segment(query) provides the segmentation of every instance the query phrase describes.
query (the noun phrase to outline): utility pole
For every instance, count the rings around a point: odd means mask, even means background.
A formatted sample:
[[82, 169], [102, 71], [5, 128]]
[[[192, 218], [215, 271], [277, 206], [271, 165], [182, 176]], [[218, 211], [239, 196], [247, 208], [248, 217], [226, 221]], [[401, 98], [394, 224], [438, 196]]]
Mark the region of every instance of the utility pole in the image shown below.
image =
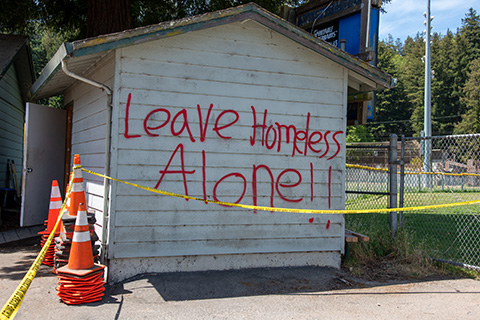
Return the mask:
[[[431, 22], [434, 18], [431, 14], [430, 7], [430, 0], [427, 0], [427, 10], [424, 14], [426, 19], [425, 23], [426, 27], [425, 34], [425, 81], [424, 112], [424, 132], [426, 137], [432, 137], [431, 111], [431, 75], [432, 77], [431, 68], [431, 31], [432, 27]], [[431, 148], [432, 146], [431, 139], [426, 139], [424, 145], [425, 149], [424, 152], [423, 171], [426, 172], [431, 171]], [[426, 175], [426, 188], [430, 187], [430, 183], [429, 175]]]

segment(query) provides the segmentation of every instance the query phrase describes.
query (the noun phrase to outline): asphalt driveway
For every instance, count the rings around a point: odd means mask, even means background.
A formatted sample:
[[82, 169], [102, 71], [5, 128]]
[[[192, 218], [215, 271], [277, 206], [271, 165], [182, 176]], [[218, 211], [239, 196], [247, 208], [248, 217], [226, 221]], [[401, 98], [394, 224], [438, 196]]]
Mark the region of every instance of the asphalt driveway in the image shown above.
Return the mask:
[[[72, 306], [63, 304], [56, 295], [57, 280], [48, 267], [42, 266], [31, 285], [15, 319], [206, 319], [391, 319], [478, 319], [480, 315], [480, 282], [469, 279], [448, 279], [410, 282], [404, 281], [375, 282], [358, 279], [345, 271], [327, 268], [310, 267], [294, 268], [255, 269], [236, 271], [149, 274], [107, 287], [106, 294], [101, 302]], [[4, 305], [30, 266], [39, 250], [38, 246], [0, 247], [0, 307]]]

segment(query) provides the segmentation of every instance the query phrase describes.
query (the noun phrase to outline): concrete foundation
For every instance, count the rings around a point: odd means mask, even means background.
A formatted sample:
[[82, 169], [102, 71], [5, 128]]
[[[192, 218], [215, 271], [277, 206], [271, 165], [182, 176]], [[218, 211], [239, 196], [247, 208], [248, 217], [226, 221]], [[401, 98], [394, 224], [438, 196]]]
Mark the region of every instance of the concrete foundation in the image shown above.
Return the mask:
[[324, 252], [307, 252], [285, 253], [255, 254], [219, 255], [201, 256], [185, 256], [153, 258], [127, 259], [111, 259], [109, 263], [107, 283], [116, 283], [140, 274], [151, 273], [174, 272], [191, 272], [196, 271], [219, 270], [271, 267], [323, 266], [328, 267], [340, 268], [341, 260], [341, 254], [337, 251], [328, 251]]

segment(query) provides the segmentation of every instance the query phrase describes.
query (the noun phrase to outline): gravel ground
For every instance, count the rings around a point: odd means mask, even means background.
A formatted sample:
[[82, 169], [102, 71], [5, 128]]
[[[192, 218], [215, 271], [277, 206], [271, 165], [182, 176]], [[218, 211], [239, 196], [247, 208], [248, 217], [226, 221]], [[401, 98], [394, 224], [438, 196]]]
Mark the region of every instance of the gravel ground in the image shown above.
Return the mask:
[[[74, 306], [64, 305], [56, 295], [57, 280], [48, 267], [42, 265], [36, 277], [32, 283], [15, 319], [206, 319], [390, 319], [478, 319], [480, 315], [480, 282], [472, 279], [400, 280], [376, 281], [360, 279], [344, 270], [312, 267], [261, 269], [143, 275], [115, 285], [107, 286], [105, 298], [100, 302]], [[0, 307], [4, 305], [23, 277], [39, 251], [39, 245], [0, 247]]]

